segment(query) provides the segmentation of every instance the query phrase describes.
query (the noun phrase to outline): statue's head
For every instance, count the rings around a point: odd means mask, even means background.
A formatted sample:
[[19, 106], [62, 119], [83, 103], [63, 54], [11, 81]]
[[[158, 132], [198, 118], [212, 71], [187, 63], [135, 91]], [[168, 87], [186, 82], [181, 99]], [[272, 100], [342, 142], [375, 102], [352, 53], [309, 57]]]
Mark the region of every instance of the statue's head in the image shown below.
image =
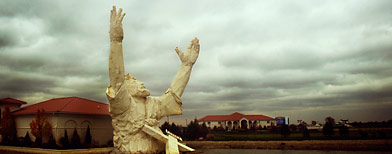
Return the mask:
[[134, 77], [129, 74], [128, 73], [125, 77], [125, 78], [130, 80], [130, 85], [128, 90], [131, 96], [136, 97], [146, 97], [150, 95], [150, 91], [145, 87], [144, 83], [138, 80]]

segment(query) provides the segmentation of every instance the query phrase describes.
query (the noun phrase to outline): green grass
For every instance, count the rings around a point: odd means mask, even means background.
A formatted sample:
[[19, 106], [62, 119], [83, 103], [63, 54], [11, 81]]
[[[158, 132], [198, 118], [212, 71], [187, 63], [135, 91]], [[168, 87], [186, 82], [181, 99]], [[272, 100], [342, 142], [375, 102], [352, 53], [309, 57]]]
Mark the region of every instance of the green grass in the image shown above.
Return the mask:
[[[324, 136], [321, 131], [309, 131], [310, 137], [308, 138], [304, 138], [302, 132], [298, 131], [292, 131], [290, 135], [284, 138], [280, 133], [273, 133], [268, 130], [265, 130], [253, 132], [213, 132], [209, 133], [213, 136], [213, 140], [218, 141], [241, 141], [245, 140], [252, 141], [259, 141], [282, 140], [345, 140], [354, 139], [352, 140], [359, 139], [384, 139], [388, 138], [388, 139], [392, 138], [392, 128], [389, 129], [380, 130], [376, 129], [372, 129], [362, 130], [362, 132], [366, 132], [369, 136], [360, 136], [360, 129], [350, 129], [349, 133], [350, 132], [349, 136], [340, 136], [338, 130], [334, 130], [334, 135], [329, 137]], [[380, 131], [384, 133], [384, 135], [380, 135]]]

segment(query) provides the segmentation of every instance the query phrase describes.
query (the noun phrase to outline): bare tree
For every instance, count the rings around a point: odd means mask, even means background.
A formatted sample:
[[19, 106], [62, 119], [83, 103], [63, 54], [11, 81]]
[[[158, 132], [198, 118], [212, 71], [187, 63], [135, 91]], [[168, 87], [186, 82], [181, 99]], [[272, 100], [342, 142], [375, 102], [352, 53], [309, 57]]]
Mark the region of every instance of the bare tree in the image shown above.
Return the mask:
[[16, 129], [16, 125], [14, 119], [12, 115], [9, 107], [7, 105], [4, 109], [3, 113], [2, 111], [1, 124], [1, 128], [2, 142], [5, 144], [11, 144], [15, 142], [16, 142], [16, 133], [17, 133]]
[[46, 113], [44, 109], [40, 110], [41, 109], [38, 109], [34, 119], [32, 120], [30, 124], [31, 132], [36, 138], [35, 142], [37, 146], [41, 146], [43, 137], [48, 137], [51, 133], [52, 135], [52, 125], [48, 122]]

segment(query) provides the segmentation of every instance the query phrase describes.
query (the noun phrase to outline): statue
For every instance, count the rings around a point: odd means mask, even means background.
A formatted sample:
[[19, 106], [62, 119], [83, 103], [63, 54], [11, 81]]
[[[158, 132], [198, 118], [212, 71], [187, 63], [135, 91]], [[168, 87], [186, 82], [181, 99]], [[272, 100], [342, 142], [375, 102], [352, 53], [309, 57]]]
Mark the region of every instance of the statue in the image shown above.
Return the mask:
[[125, 74], [124, 69], [123, 51], [122, 47], [123, 33], [122, 21], [125, 15], [120, 7], [118, 13], [115, 6], [112, 7], [110, 21], [110, 45], [109, 70], [110, 84], [106, 90], [106, 94], [109, 102], [109, 109], [112, 119], [112, 123], [114, 130], [114, 135], [113, 140], [115, 149], [120, 153], [158, 153], [163, 152], [165, 148], [165, 144], [159, 141], [159, 137], [152, 134], [162, 133], [158, 126], [159, 120], [163, 117], [182, 114], [182, 104], [181, 97], [190, 77], [192, 68], [198, 58], [200, 46], [197, 38], [192, 40], [187, 50], [184, 52], [177, 48], [175, 50], [179, 57], [182, 63], [171, 84], [167, 91], [163, 95], [156, 97], [150, 97], [150, 91], [143, 85], [145, 84], [129, 74]]

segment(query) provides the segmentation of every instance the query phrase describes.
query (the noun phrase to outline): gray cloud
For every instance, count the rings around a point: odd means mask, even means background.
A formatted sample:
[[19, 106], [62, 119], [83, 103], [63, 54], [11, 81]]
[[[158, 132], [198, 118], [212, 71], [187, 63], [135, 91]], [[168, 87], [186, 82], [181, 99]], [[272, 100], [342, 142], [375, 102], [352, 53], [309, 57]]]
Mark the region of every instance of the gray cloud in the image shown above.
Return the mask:
[[0, 38], [0, 48], [2, 48], [15, 45], [17, 43], [15, 39], [6, 32], [1, 32], [0, 35], [1, 33]]
[[[108, 30], [109, 22], [109, 12], [113, 4], [123, 8], [126, 15], [124, 21], [124, 55], [126, 71], [143, 81], [154, 95], [160, 95], [167, 89], [181, 63], [173, 49], [177, 46], [185, 51], [192, 37], [199, 37], [201, 44], [201, 50], [198, 62], [194, 66], [191, 78], [183, 96], [185, 115], [172, 117], [172, 120], [184, 123], [184, 119], [191, 119], [209, 114], [229, 114], [233, 112], [241, 112], [247, 114], [265, 114], [271, 116], [289, 116], [293, 119], [314, 120], [322, 121], [323, 117], [348, 118], [352, 120], [387, 120], [392, 116], [388, 110], [392, 105], [391, 91], [392, 41], [392, 3], [388, 0], [375, 2], [361, 1], [315, 1], [279, 2], [253, 1], [249, 2], [225, 1], [198, 1], [193, 2], [177, 1], [172, 3], [162, 2], [151, 3], [139, 1], [124, 2], [68, 1], [42, 1], [26, 2], [4, 1], [0, 2], [0, 78], [0, 97], [14, 97], [33, 103], [56, 97], [78, 96], [107, 103], [104, 91], [109, 81], [107, 73], [109, 42]], [[373, 111], [380, 111], [372, 115]]]

